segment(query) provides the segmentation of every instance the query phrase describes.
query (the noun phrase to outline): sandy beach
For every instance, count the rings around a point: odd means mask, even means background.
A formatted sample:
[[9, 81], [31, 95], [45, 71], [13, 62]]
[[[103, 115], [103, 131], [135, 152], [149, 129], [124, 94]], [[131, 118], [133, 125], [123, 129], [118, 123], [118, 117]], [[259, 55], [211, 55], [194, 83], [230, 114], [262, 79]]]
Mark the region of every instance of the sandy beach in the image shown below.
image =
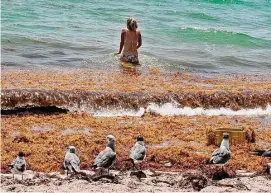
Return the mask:
[[[138, 178], [137, 176], [131, 175], [131, 172], [125, 172], [111, 171], [112, 175], [115, 176], [114, 182], [105, 178], [98, 181], [92, 181], [80, 178], [81, 177], [67, 177], [58, 173], [49, 173], [51, 174], [37, 173], [33, 174], [33, 171], [28, 171], [24, 180], [20, 180], [20, 177], [13, 179], [11, 175], [1, 174], [1, 190], [5, 192], [7, 191], [14, 192], [91, 192], [195, 192], [199, 191], [204, 192], [269, 192], [269, 188], [271, 184], [270, 176], [259, 176], [241, 177], [224, 179], [219, 181], [213, 181], [207, 178], [198, 171], [192, 170], [183, 173], [173, 172], [154, 172], [147, 170], [143, 172], [147, 175], [143, 178]], [[93, 173], [89, 172], [88, 173], [93, 175]]]
[[[204, 187], [201, 191], [266, 191], [266, 185], [270, 180], [263, 176], [270, 159], [249, 154], [252, 150], [270, 148], [271, 130], [270, 116], [267, 107], [271, 100], [270, 90], [271, 86], [270, 76], [244, 75], [207, 75], [183, 73], [167, 73], [154, 69], [144, 72], [144, 76], [129, 72], [113, 73], [109, 75], [104, 72], [97, 73], [77, 71], [31, 71], [24, 69], [15, 69], [9, 68], [2, 71], [2, 122], [1, 159], [2, 187], [4, 191], [105, 191], [109, 190], [118, 191], [197, 191], [187, 187], [176, 187], [177, 182], [172, 184], [165, 182], [154, 183], [152, 178], [143, 181], [134, 180], [127, 169], [132, 165], [122, 160], [128, 159], [129, 151], [135, 142], [136, 135], [142, 135], [146, 138], [147, 154], [146, 162], [142, 163], [142, 169], [147, 171], [174, 172], [175, 178], [188, 171], [195, 170], [206, 177], [210, 183]], [[37, 185], [33, 182], [33, 175], [29, 183], [35, 184], [29, 186], [27, 180], [21, 182], [10, 179], [7, 166], [16, 156], [19, 151], [24, 150], [29, 170], [39, 173], [64, 172], [61, 168], [67, 146], [74, 145], [78, 150], [81, 161], [81, 170], [91, 170], [90, 166], [97, 155], [104, 147], [104, 137], [109, 134], [116, 136], [117, 161], [112, 168], [115, 174], [123, 180], [118, 184], [100, 181], [91, 183], [82, 179], [65, 180], [56, 181], [49, 178], [47, 184], [42, 183]], [[230, 178], [217, 182], [212, 181], [213, 177], [221, 168], [205, 164], [217, 147], [213, 144], [209, 144], [208, 134], [218, 128], [238, 128], [243, 128], [246, 133], [246, 142], [239, 144], [231, 144], [230, 148], [232, 153], [231, 160], [222, 167]], [[212, 108], [222, 114], [205, 114], [185, 115], [163, 114], [163, 109], [157, 113], [153, 112], [147, 112], [142, 116], [129, 116], [124, 113], [128, 110], [135, 112], [140, 108], [148, 106], [151, 101], [160, 104], [172, 102], [172, 98], [180, 104], [176, 108], [190, 107], [193, 112], [194, 107], [207, 110]], [[238, 178], [238, 170], [253, 173], [254, 177]], [[60, 112], [50, 111], [44, 111], [41, 107], [49, 108], [51, 106], [64, 110]], [[254, 108], [262, 108], [263, 115], [250, 115]], [[114, 116], [110, 111], [115, 108], [122, 110], [118, 116]], [[251, 141], [252, 132], [255, 132], [255, 141]], [[223, 111], [234, 113], [224, 116]], [[103, 115], [95, 113], [102, 110]], [[241, 182], [246, 185], [235, 184]], [[232, 183], [236, 185], [224, 185]], [[37, 108], [34, 112], [33, 107]], [[251, 184], [248, 188], [247, 183]]]

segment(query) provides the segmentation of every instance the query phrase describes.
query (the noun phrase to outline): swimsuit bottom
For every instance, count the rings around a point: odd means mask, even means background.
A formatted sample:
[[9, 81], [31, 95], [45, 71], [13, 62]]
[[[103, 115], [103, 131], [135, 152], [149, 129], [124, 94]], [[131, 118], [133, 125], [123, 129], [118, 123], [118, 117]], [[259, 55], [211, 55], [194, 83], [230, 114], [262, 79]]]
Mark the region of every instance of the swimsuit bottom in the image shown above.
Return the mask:
[[129, 63], [136, 64], [140, 63], [139, 62], [138, 57], [139, 56], [135, 55], [122, 54], [122, 57], [126, 59]]

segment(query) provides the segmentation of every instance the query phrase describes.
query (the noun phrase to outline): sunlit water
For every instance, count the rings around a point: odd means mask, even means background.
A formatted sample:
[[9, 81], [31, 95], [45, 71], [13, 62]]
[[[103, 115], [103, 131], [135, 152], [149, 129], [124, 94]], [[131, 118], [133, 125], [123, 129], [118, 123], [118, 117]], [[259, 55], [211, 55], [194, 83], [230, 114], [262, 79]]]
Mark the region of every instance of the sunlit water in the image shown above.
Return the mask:
[[96, 0], [92, 1], [80, 0], [53, 1], [21, 0], [3, 0], [1, 12], [2, 34], [1, 42], [2, 46], [2, 65], [10, 66], [43, 67], [62, 67], [115, 70], [118, 64], [118, 60], [114, 53], [118, 50], [121, 29], [125, 27], [126, 19], [133, 16], [138, 20], [139, 28], [142, 32], [143, 45], [139, 52], [142, 68], [149, 67], [158, 67], [169, 71], [182, 70], [200, 72], [209, 72], [228, 73], [233, 72], [248, 73], [271, 72], [271, 3], [267, 0], [197, 0], [193, 1], [187, 0], [146, 0], [134, 1], [130, 0], [122, 1]]

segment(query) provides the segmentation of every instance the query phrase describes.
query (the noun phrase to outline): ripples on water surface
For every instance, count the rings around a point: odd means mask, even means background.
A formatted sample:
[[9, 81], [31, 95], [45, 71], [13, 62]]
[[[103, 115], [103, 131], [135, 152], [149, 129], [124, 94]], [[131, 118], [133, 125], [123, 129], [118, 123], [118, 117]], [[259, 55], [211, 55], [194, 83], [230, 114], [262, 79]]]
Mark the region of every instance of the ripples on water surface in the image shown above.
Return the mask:
[[197, 0], [193, 1], [183, 0], [173, 0], [169, 1], [159, 0], [131, 1], [109, 1], [103, 0], [95, 1], [73, 0], [61, 1], [38, 1], [30, 0], [26, 1], [16, 0], [9, 1], [5, 0], [2, 3], [2, 65], [13, 66], [27, 66], [50, 67], [54, 66], [77, 67], [92, 69], [107, 69], [118, 64], [117, 57], [112, 54], [118, 50], [120, 30], [125, 27], [126, 19], [131, 16], [137, 19], [143, 35], [143, 45], [140, 51], [140, 58], [143, 67], [160, 67], [167, 70], [184, 70], [200, 72], [242, 72], [251, 73], [271, 71], [271, 2], [265, 0], [257, 1], [245, 0], [241, 1], [219, 0]]

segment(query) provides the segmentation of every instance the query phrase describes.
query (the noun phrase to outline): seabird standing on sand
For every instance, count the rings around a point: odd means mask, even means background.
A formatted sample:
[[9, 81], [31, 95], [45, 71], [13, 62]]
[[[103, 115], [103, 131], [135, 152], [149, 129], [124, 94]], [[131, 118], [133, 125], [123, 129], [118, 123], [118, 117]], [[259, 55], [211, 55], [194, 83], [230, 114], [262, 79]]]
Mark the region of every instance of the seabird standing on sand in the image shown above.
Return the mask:
[[20, 151], [18, 154], [17, 158], [13, 160], [11, 164], [8, 166], [10, 167], [13, 174], [13, 178], [14, 178], [14, 174], [21, 174], [22, 176], [22, 180], [23, 178], [23, 174], [26, 169], [26, 162], [24, 157], [24, 153]]
[[137, 139], [137, 141], [133, 147], [131, 148], [130, 153], [130, 159], [133, 165], [133, 167], [137, 169], [135, 164], [138, 163], [143, 162], [146, 157], [146, 148], [144, 143], [144, 139], [143, 136], [138, 136]]
[[98, 169], [100, 168], [102, 169], [107, 168], [108, 170], [108, 175], [109, 173], [109, 167], [113, 165], [115, 161], [116, 157], [115, 148], [115, 137], [113, 135], [109, 135], [106, 137], [107, 143], [107, 145], [105, 149], [99, 153], [95, 160], [94, 161], [94, 166], [93, 164], [94, 169]]
[[68, 150], [66, 154], [64, 159], [64, 163], [63, 164], [66, 172], [64, 172], [68, 175], [70, 173], [74, 173], [72, 172], [78, 173], [80, 170], [80, 160], [78, 156], [76, 154], [76, 148], [74, 146], [70, 146], [69, 145]]
[[209, 160], [209, 164], [224, 164], [230, 159], [231, 155], [231, 153], [229, 147], [229, 134], [227, 133], [223, 133], [223, 139], [221, 143], [220, 148], [215, 150], [212, 154], [212, 158]]

